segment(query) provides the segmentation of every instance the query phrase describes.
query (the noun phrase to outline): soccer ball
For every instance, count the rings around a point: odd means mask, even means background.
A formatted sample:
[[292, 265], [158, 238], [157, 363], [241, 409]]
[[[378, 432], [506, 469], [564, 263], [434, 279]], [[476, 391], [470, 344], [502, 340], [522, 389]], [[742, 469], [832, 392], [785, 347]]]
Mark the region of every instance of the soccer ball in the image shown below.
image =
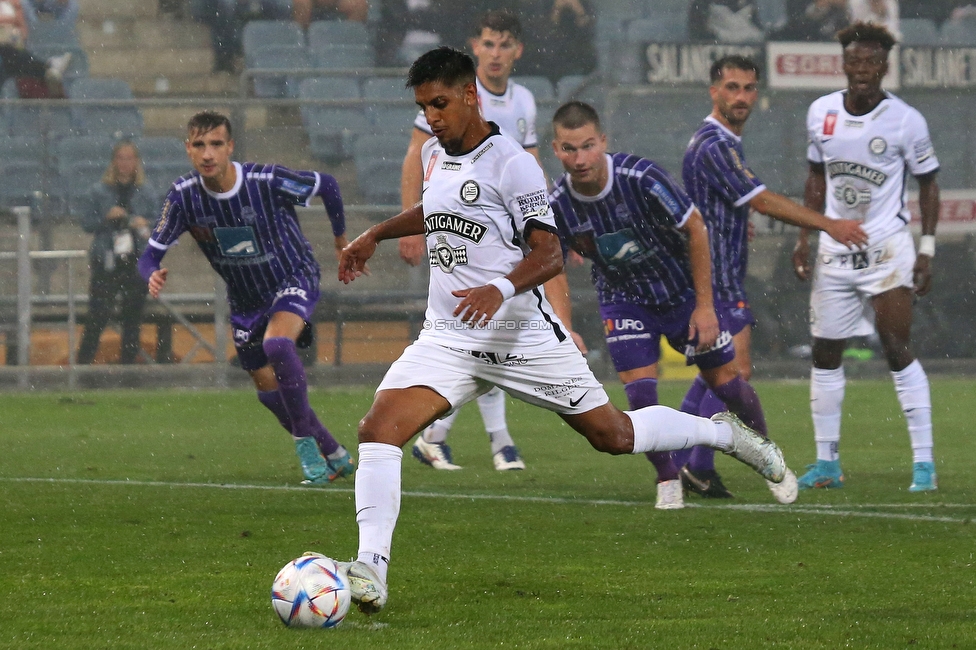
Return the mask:
[[349, 610], [351, 595], [347, 575], [333, 559], [318, 555], [305, 555], [286, 564], [277, 575], [271, 588], [271, 600], [275, 611], [286, 626], [305, 628], [329, 628], [339, 625]]

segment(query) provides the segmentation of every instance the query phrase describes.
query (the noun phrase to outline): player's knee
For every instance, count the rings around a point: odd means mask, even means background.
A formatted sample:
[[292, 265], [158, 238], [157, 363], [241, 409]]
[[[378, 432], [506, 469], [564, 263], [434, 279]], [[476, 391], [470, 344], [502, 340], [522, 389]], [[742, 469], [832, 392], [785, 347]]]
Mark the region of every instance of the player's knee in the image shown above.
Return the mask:
[[285, 361], [293, 356], [297, 355], [297, 349], [295, 343], [290, 339], [286, 337], [272, 337], [264, 340], [262, 344], [263, 349], [269, 361], [273, 365], [277, 365]]

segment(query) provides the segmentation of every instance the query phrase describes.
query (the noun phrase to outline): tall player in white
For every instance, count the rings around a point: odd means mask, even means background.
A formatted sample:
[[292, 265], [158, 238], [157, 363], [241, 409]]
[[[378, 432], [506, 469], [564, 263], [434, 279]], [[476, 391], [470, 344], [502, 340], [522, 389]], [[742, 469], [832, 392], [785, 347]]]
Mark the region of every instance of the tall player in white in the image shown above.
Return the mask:
[[[509, 80], [516, 61], [522, 56], [521, 25], [517, 17], [509, 11], [493, 10], [481, 16], [471, 40], [471, 47], [477, 61], [476, 80], [479, 102], [485, 119], [495, 122], [503, 135], [513, 138], [539, 161], [535, 121], [537, 111], [533, 94], [526, 88]], [[490, 442], [494, 465], [497, 470], [522, 470], [525, 465], [509, 433], [506, 421], [504, 392], [495, 389], [480, 397], [477, 401]], [[410, 144], [403, 162], [401, 181], [401, 207], [405, 210], [420, 202], [423, 173], [420, 150], [433, 134], [423, 114], [419, 113], [415, 121]], [[451, 470], [462, 469], [454, 463], [446, 439], [456, 417], [456, 412], [430, 426], [414, 443], [413, 456], [436, 469]], [[401, 258], [414, 267], [428, 258], [428, 251], [423, 236], [402, 237], [399, 244]]]
[[616, 455], [671, 450], [702, 444], [713, 446], [745, 463], [771, 481], [782, 482], [787, 468], [780, 449], [725, 412], [709, 420], [657, 405], [624, 413], [614, 406], [550, 306], [541, 285], [562, 271], [562, 251], [547, 196], [545, 176], [533, 157], [480, 115], [473, 59], [454, 49], [440, 48], [422, 55], [410, 68], [408, 83], [434, 134], [422, 149], [425, 173], [423, 202], [364, 232], [340, 252], [339, 279], [347, 283], [361, 275], [380, 241], [424, 233], [432, 261], [425, 327], [419, 337], [390, 368], [376, 392], [372, 407], [358, 425], [360, 450], [355, 492], [359, 540], [357, 561], [342, 564], [349, 577], [352, 598], [366, 614], [381, 610], [388, 598], [387, 575], [393, 534], [400, 507], [402, 446], [428, 424], [496, 386], [515, 397], [557, 413], [598, 450]]
[[[799, 480], [800, 488], [835, 488], [844, 485], [838, 452], [845, 379], [841, 358], [848, 338], [873, 332], [867, 305], [873, 307], [875, 323], [908, 426], [913, 454], [913, 492], [936, 490], [929, 382], [923, 368], [911, 351], [912, 300], [929, 292], [939, 206], [938, 163], [924, 118], [918, 111], [881, 88], [894, 38], [882, 26], [857, 22], [837, 34], [843, 48], [843, 64], [849, 88], [821, 97], [810, 106], [807, 119], [810, 171], [806, 182], [805, 205], [832, 218], [861, 219], [870, 239], [867, 248], [854, 254], [825, 234], [821, 234], [813, 275], [811, 302], [811, 327], [813, 339], [813, 367], [811, 375], [811, 405], [818, 459]], [[905, 178], [906, 169], [919, 181], [922, 234], [917, 256], [908, 226], [910, 219]], [[807, 231], [802, 231], [792, 257], [797, 275], [804, 281], [811, 275]]]

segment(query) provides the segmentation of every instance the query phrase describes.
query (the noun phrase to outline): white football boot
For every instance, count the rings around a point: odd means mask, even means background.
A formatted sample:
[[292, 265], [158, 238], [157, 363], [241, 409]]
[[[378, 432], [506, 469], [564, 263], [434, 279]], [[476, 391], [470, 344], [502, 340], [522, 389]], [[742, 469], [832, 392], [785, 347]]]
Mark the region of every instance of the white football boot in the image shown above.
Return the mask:
[[729, 412], [721, 412], [712, 416], [711, 421], [727, 423], [732, 430], [732, 446], [725, 453], [751, 467], [770, 482], [777, 483], [782, 483], [786, 475], [787, 467], [782, 452], [772, 440], [764, 438], [747, 426], [736, 416]]

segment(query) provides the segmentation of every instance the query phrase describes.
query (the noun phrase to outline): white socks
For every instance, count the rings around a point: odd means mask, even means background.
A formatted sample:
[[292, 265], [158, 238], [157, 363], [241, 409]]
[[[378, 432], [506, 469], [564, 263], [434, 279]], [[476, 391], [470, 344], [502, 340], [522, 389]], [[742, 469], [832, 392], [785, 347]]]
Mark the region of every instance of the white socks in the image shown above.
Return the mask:
[[926, 374], [917, 359], [900, 371], [892, 372], [896, 392], [907, 422], [913, 453], [913, 462], [933, 462], [933, 440], [931, 414], [930, 389]]
[[491, 441], [491, 451], [493, 455], [497, 453], [507, 446], [514, 446], [514, 442], [509, 433], [506, 421], [506, 413], [505, 394], [499, 387], [495, 387], [487, 393], [481, 396], [477, 400], [486, 431]]
[[632, 411], [625, 411], [632, 421], [634, 430], [634, 449], [632, 453], [642, 453], [652, 451], [667, 451], [690, 448], [697, 445], [704, 445], [724, 450], [730, 448], [732, 443], [732, 432], [727, 424], [714, 422], [708, 419], [684, 413], [664, 406], [655, 405]]
[[810, 396], [811, 412], [813, 422], [818, 460], [835, 461], [839, 458], [838, 448], [840, 437], [841, 420], [846, 381], [843, 366], [836, 369], [811, 368]]
[[361, 443], [358, 448], [359, 462], [355, 478], [355, 491], [356, 517], [359, 528], [359, 549], [357, 559], [373, 568], [381, 580], [386, 583], [393, 533], [397, 520], [400, 506], [402, 450], [396, 446], [380, 443]]

